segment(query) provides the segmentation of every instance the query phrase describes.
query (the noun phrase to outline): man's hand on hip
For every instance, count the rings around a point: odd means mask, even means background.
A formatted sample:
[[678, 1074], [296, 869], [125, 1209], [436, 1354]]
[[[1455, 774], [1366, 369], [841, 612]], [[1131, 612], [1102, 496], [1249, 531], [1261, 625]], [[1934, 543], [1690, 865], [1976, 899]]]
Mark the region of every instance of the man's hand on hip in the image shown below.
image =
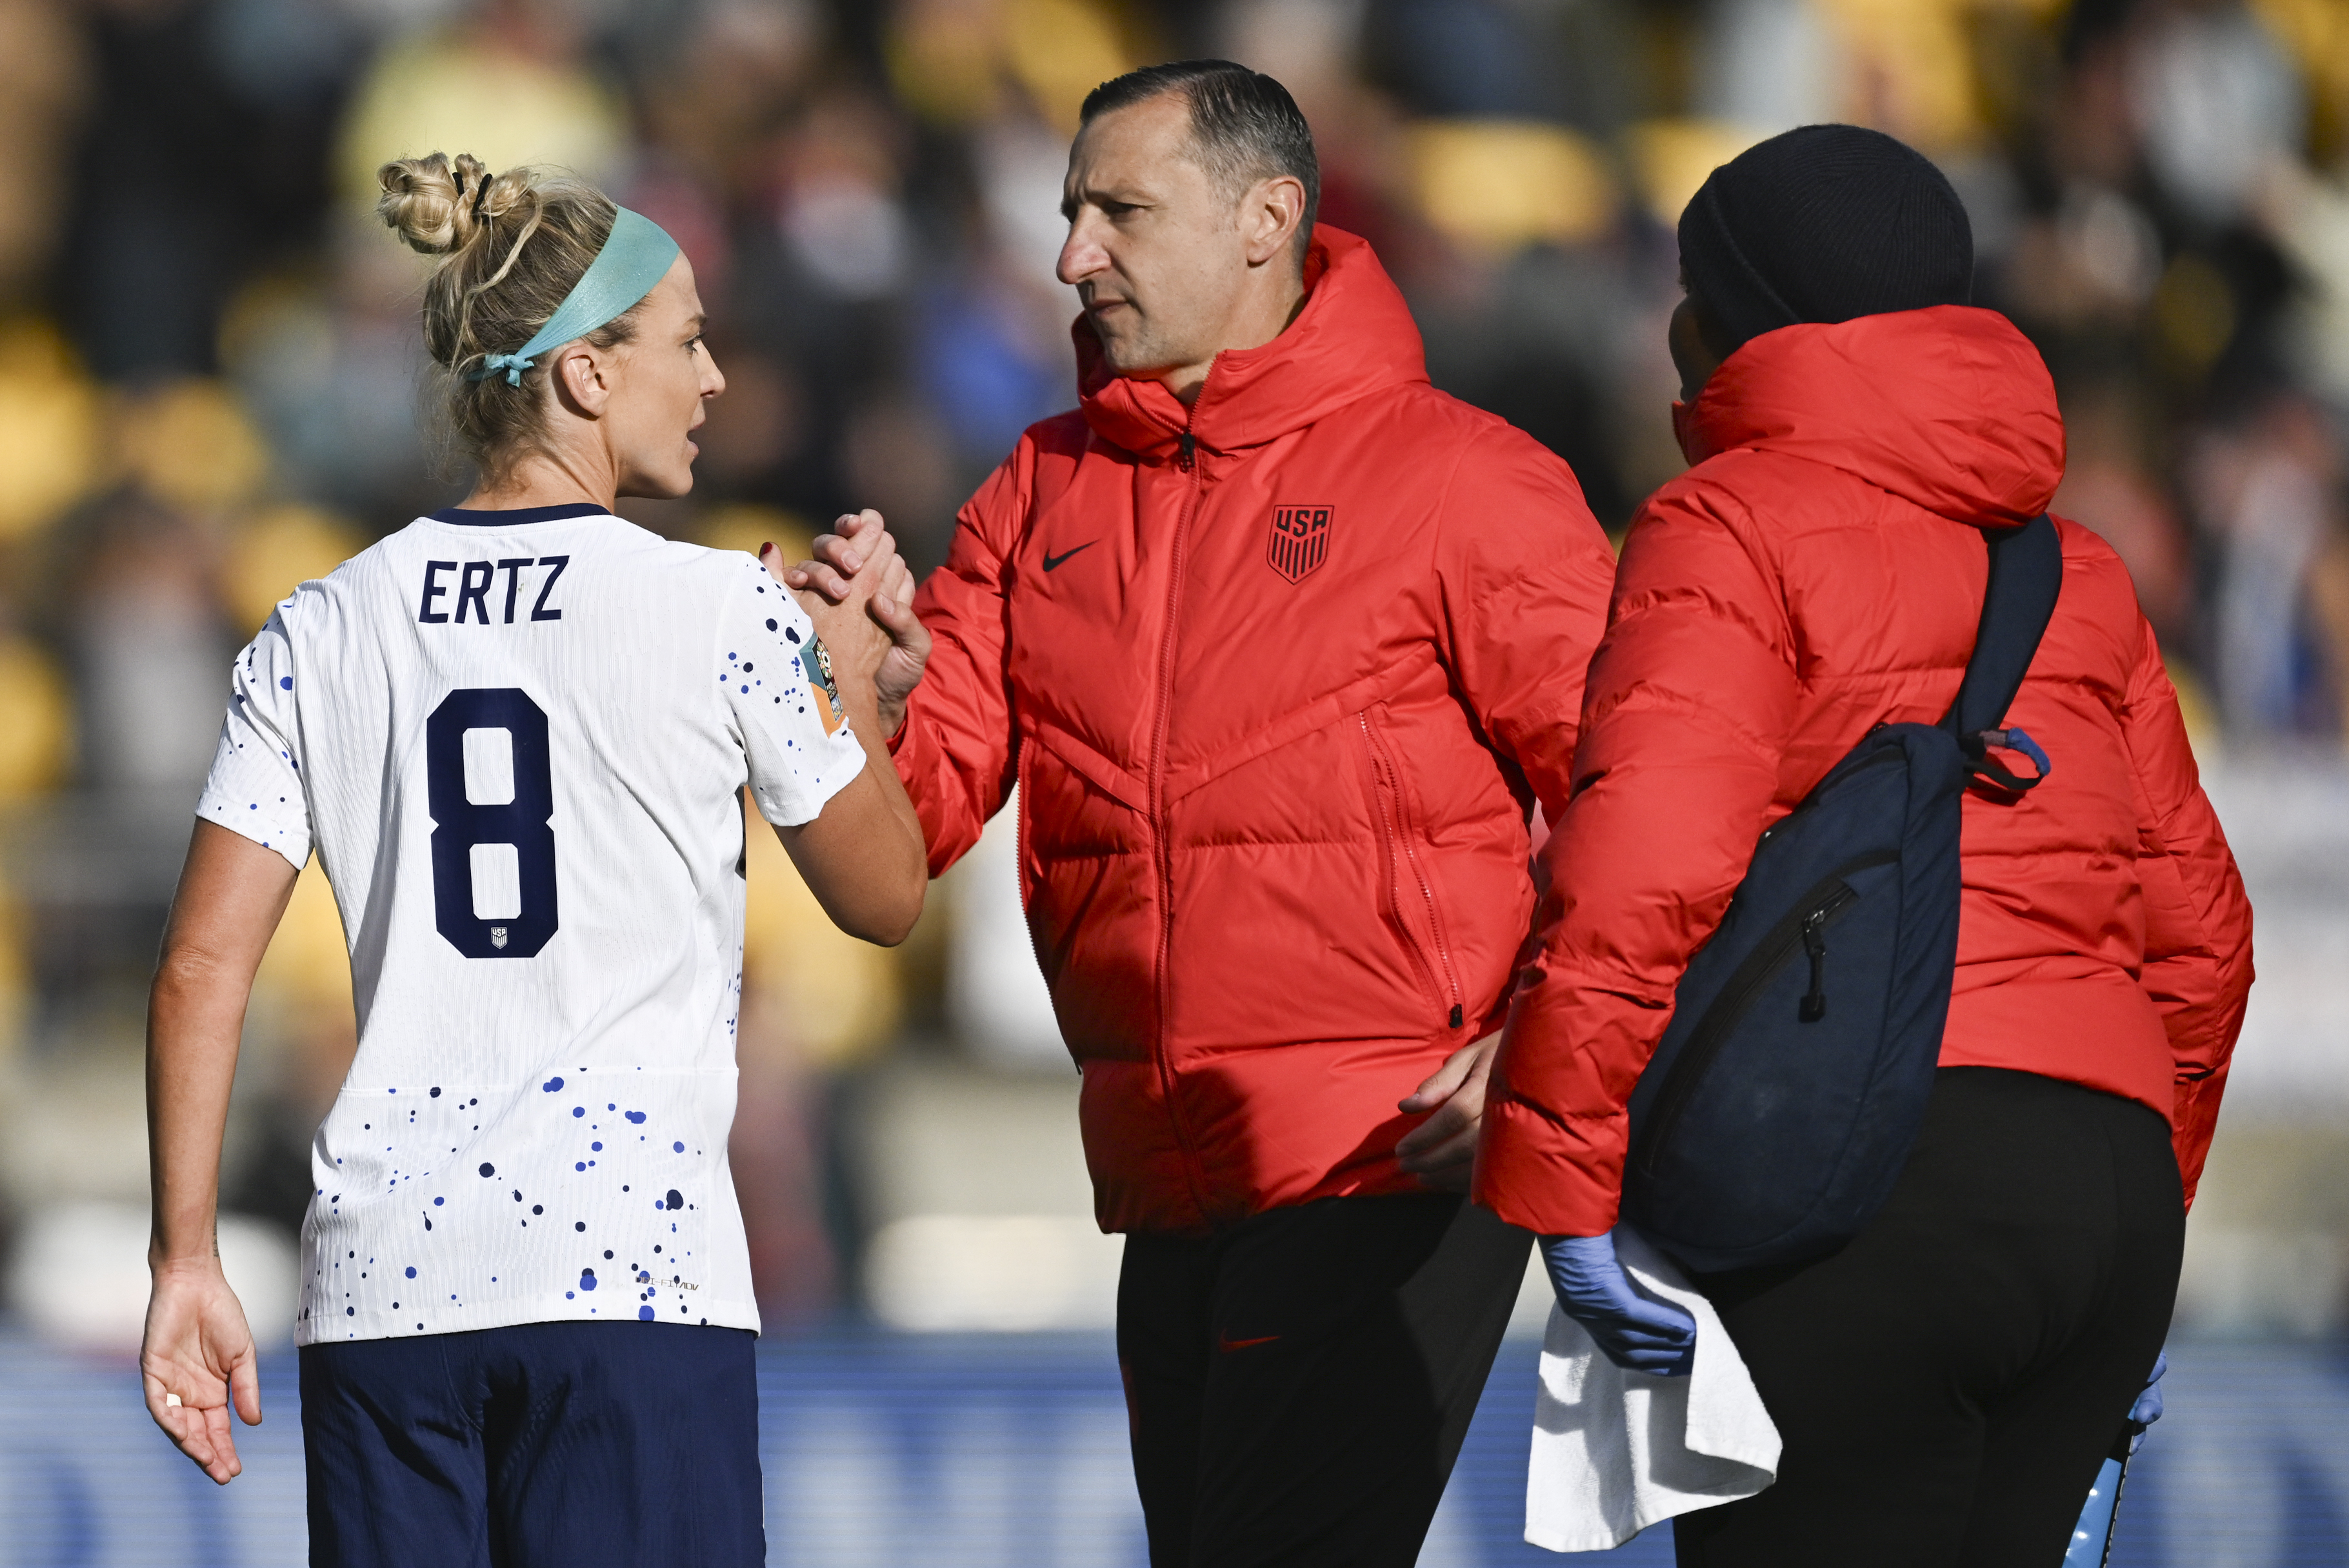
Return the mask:
[[1399, 1102], [1399, 1109], [1409, 1115], [1433, 1114], [1398, 1141], [1396, 1151], [1401, 1167], [1431, 1189], [1465, 1193], [1469, 1189], [1492, 1062], [1503, 1037], [1498, 1030], [1455, 1052], [1410, 1096]]
[[807, 597], [843, 605], [860, 591], [859, 574], [870, 568], [885, 572], [885, 581], [873, 592], [868, 613], [889, 635], [890, 645], [874, 676], [883, 739], [895, 733], [903, 721], [906, 701], [921, 678], [931, 647], [932, 637], [911, 609], [914, 585], [910, 573], [890, 542], [885, 553], [880, 545], [888, 539], [881, 514], [870, 510], [836, 520], [836, 532], [821, 535], [813, 542], [814, 559], [793, 565], [778, 573], [786, 586]]

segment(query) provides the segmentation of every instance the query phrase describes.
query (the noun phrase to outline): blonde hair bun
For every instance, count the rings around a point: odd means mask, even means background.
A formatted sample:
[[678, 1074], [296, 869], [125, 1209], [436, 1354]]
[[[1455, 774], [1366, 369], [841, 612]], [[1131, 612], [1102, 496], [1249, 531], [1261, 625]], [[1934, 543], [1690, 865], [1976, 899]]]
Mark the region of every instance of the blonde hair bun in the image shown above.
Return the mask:
[[[492, 481], [544, 438], [549, 359], [544, 357], [516, 377], [480, 374], [487, 356], [514, 354], [546, 325], [591, 266], [612, 232], [618, 209], [601, 190], [561, 170], [518, 166], [494, 175], [475, 157], [438, 153], [382, 164], [378, 214], [412, 250], [438, 258], [425, 284], [421, 317], [425, 347], [439, 368], [447, 431]], [[635, 308], [584, 335], [587, 342], [607, 350], [633, 338]]]
[[494, 176], [471, 154], [460, 154], [453, 160], [437, 151], [426, 157], [398, 160], [382, 165], [377, 173], [383, 193], [377, 204], [377, 213], [410, 248], [426, 254], [450, 254], [463, 251], [501, 219], [528, 201], [534, 182], [533, 171], [518, 168]]

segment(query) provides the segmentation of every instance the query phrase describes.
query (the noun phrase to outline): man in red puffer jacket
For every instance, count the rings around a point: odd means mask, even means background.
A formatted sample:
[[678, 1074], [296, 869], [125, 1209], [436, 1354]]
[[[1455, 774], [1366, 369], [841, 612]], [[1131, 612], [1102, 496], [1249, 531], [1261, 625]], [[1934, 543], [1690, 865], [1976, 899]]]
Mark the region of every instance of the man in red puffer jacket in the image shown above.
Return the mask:
[[[2064, 433], [2046, 367], [2002, 316], [1962, 304], [1972, 253], [1963, 210], [1932, 165], [1890, 139], [1850, 127], [1811, 127], [1772, 139], [1714, 172], [1681, 224], [1687, 299], [1673, 326], [1686, 396], [1679, 428], [1692, 469], [1647, 501], [1626, 541], [1606, 639], [1590, 667], [1572, 800], [1548, 841], [1539, 953], [1516, 1000], [1484, 1130], [1476, 1196], [1568, 1258], [1615, 1225], [1630, 1093], [1668, 1022], [1682, 970], [1720, 921], [1757, 841], [1876, 724], [1937, 721], [1951, 703], [1971, 649], [1988, 575], [1983, 531], [2017, 527], [2044, 511], [2063, 473]], [[2122, 562], [2095, 534], [2061, 519], [2061, 596], [2009, 717], [2054, 759], [2045, 782], [2020, 798], [1973, 791], [1963, 801], [1961, 914], [1954, 991], [1925, 1128], [1889, 1202], [1854, 1242], [1824, 1261], [1702, 1279], [1785, 1442], [1776, 1484], [1757, 1496], [1677, 1521], [1682, 1564], [2057, 1564], [2100, 1462], [2156, 1364], [2177, 1283], [2186, 1204], [2202, 1166], [2251, 979], [2250, 906], [2189, 751], [2175, 696]], [[1604, 1291], [1566, 1278], [1560, 1300], [1608, 1343]]]
[[[1311, 133], [1279, 85], [1235, 65], [1157, 67], [1098, 89], [1071, 153], [1061, 277], [1078, 288], [1081, 408], [1034, 427], [962, 511], [948, 559], [915, 603], [936, 645], [893, 746], [939, 872], [968, 850], [1016, 785], [1027, 921], [1082, 1085], [1080, 1116], [1102, 1226], [1126, 1233], [1118, 1340], [1154, 1564], [1413, 1563], [1515, 1302], [1530, 1238], [1463, 1201], [1489, 1050], [1532, 918], [1528, 811], [1562, 806], [1585, 665], [1599, 632], [1613, 560], [1568, 467], [1525, 435], [1431, 388], [1407, 307], [1363, 241], [1314, 227]], [[819, 543], [826, 562], [792, 579], [831, 590], [855, 531]], [[903, 641], [897, 691], [920, 671], [921, 628], [884, 610]]]

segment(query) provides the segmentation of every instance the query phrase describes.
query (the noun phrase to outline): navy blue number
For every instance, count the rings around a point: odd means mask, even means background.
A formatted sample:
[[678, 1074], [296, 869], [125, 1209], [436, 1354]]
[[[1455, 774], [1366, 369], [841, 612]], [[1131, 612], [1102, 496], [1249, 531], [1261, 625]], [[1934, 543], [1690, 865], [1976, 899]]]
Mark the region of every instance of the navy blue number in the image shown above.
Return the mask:
[[[452, 691], [429, 717], [426, 728], [429, 809], [436, 828], [430, 836], [437, 929], [459, 951], [471, 958], [525, 958], [536, 955], [559, 927], [548, 723], [544, 712], [520, 688], [466, 688]], [[510, 739], [513, 799], [502, 804], [480, 804], [468, 799], [463, 738], [468, 729], [502, 729]], [[521, 912], [510, 918], [486, 919], [476, 916], [471, 850], [477, 844], [512, 844], [518, 862]]]

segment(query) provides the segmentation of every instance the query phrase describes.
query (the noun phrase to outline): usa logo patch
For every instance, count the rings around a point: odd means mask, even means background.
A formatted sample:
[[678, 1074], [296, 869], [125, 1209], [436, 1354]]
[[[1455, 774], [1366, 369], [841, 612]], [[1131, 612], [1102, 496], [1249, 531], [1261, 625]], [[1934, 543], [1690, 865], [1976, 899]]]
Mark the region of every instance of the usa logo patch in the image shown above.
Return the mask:
[[1333, 508], [1324, 505], [1284, 505], [1276, 507], [1272, 516], [1267, 560], [1273, 570], [1294, 585], [1324, 562]]

